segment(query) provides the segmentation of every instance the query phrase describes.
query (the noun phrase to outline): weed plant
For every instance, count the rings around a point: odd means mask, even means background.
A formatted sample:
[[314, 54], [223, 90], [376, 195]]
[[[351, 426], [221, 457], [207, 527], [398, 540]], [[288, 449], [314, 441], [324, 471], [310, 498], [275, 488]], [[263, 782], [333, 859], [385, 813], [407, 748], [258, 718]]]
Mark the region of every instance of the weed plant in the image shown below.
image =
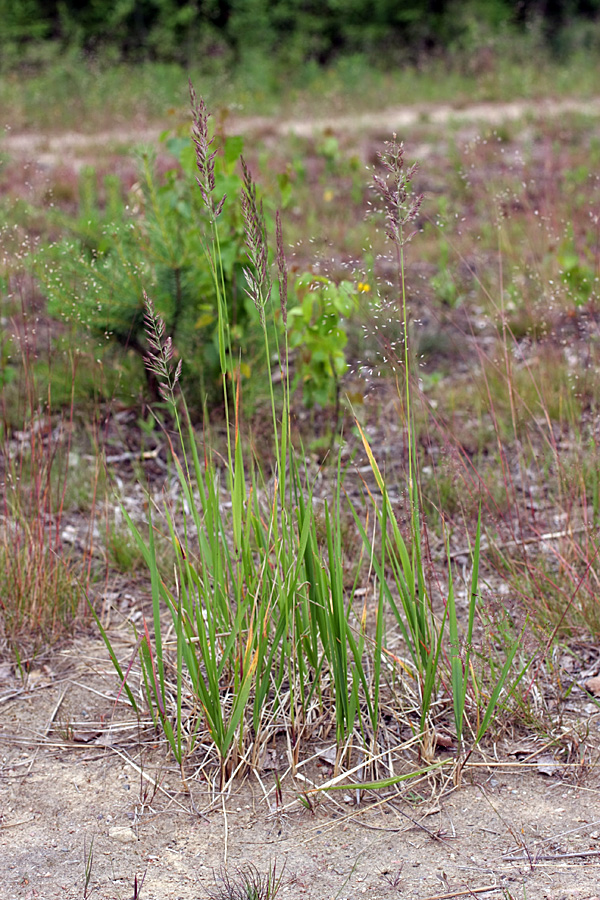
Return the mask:
[[[375, 759], [392, 749], [393, 741], [382, 721], [392, 699], [388, 686], [404, 671], [416, 686], [410, 702], [418, 715], [406, 719], [426, 761], [434, 759], [433, 719], [435, 703], [451, 707], [458, 747], [480, 741], [507, 686], [516, 646], [512, 647], [489, 696], [475, 682], [470, 659], [474, 617], [478, 600], [479, 528], [474, 547], [467, 634], [464, 644], [459, 636], [451, 568], [443, 610], [434, 614], [425, 566], [412, 409], [411, 364], [404, 266], [407, 226], [414, 220], [421, 202], [409, 194], [415, 167], [405, 170], [402, 147], [394, 141], [381, 158], [388, 177], [375, 177], [387, 210], [387, 233], [396, 248], [404, 328], [404, 388], [409, 459], [406, 493], [410, 525], [408, 541], [402, 536], [384, 479], [363, 429], [358, 428], [375, 484], [365, 487], [363, 502], [348, 505], [364, 548], [349, 578], [344, 566], [342, 509], [347, 507], [341, 454], [337, 456], [335, 485], [323, 503], [324, 524], [319, 527], [314, 490], [302, 455], [291, 442], [291, 380], [288, 335], [287, 270], [280, 218], [276, 227], [277, 292], [271, 280], [265, 215], [249, 168], [242, 159], [243, 188], [241, 202], [248, 262], [245, 268], [246, 292], [254, 305], [263, 334], [275, 461], [270, 477], [244, 449], [241, 436], [240, 365], [232, 370], [232, 336], [219, 227], [226, 200], [216, 191], [216, 146], [210, 134], [208, 110], [192, 91], [197, 180], [209, 227], [203, 238], [216, 303], [217, 341], [226, 425], [226, 454], [219, 460], [207, 441], [199, 448], [183, 398], [177, 393], [183, 360], [175, 362], [173, 342], [151, 300], [145, 299], [145, 324], [148, 346], [147, 364], [173, 417], [173, 436], [166, 433], [179, 486], [178, 504], [166, 501], [162, 513], [178, 559], [173, 583], [160, 578], [156, 557], [155, 514], [150, 518], [147, 538], [124, 512], [151, 574], [153, 621], [143, 625], [135, 645], [141, 661], [141, 690], [157, 727], [162, 728], [176, 759], [182, 766], [200, 743], [213, 747], [220, 789], [238, 772], [260, 764], [268, 742], [284, 730], [290, 768], [295, 769], [309, 737], [334, 731], [337, 751], [336, 768], [356, 753]], [[124, 673], [104, 630], [103, 635], [130, 703], [141, 713], [141, 701], [128, 681], [135, 656]], [[390, 620], [400, 630], [407, 653], [392, 653], [387, 647]], [[280, 396], [276, 396], [271, 361], [276, 356], [282, 373]], [[356, 594], [366, 572], [368, 601], [359, 602]], [[272, 325], [276, 298], [284, 336]], [[387, 784], [398, 780], [391, 767]]]

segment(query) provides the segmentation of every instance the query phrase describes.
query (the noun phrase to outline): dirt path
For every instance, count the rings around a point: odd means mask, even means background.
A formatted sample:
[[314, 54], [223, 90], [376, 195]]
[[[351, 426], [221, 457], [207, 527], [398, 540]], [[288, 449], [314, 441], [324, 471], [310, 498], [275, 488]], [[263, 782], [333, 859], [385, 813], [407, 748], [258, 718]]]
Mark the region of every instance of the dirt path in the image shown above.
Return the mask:
[[[600, 117], [600, 96], [584, 101], [572, 99], [556, 101], [516, 101], [509, 103], [481, 103], [459, 108], [448, 105], [423, 105], [387, 108], [376, 112], [327, 118], [278, 120], [267, 117], [231, 117], [228, 121], [229, 130], [241, 133], [265, 132], [272, 135], [309, 137], [329, 129], [338, 132], [364, 132], [383, 131], [387, 133], [398, 132], [419, 124], [442, 125], [451, 123], [498, 125], [528, 116], [550, 118], [572, 113]], [[166, 126], [162, 123], [156, 126], [130, 129], [120, 128], [93, 134], [69, 132], [56, 135], [32, 132], [12, 134], [8, 125], [0, 139], [0, 150], [17, 157], [34, 159], [42, 165], [52, 166], [71, 157], [76, 159], [97, 152], [100, 146], [104, 149], [143, 143], [155, 143]]]

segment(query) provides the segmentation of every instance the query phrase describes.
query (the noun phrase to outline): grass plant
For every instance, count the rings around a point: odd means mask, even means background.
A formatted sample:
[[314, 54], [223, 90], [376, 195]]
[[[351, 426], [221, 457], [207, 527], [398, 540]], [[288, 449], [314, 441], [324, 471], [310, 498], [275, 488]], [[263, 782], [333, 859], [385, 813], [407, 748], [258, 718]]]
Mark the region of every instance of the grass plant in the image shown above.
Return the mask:
[[[477, 726], [473, 733], [474, 747], [486, 732], [508, 678], [519, 645], [516, 641], [507, 654], [505, 664], [484, 707], [480, 707], [482, 693], [474, 680], [470, 661], [475, 615], [479, 597], [481, 513], [479, 517], [473, 553], [466, 633], [464, 643], [460, 640], [451, 562], [448, 554], [447, 591], [443, 614], [435, 617], [425, 567], [425, 550], [423, 546], [422, 505], [414, 417], [412, 412], [414, 363], [410, 341], [405, 270], [405, 248], [414, 235], [407, 228], [417, 218], [423, 198], [411, 190], [418, 166], [405, 167], [403, 146], [394, 139], [380, 156], [385, 176], [374, 175], [375, 187], [383, 200], [386, 213], [386, 233], [395, 248], [398, 267], [400, 300], [403, 329], [403, 393], [408, 459], [407, 466], [408, 478], [406, 494], [408, 507], [409, 535], [408, 545], [399, 528], [389, 498], [387, 485], [361, 428], [361, 437], [383, 501], [380, 516], [382, 543], [381, 560], [374, 561], [382, 593], [391, 608], [410, 654], [410, 663], [418, 677], [421, 716], [420, 729], [426, 748], [431, 731], [430, 716], [433, 700], [443, 678], [443, 656], [449, 657], [454, 727], [460, 756], [463, 746], [467, 693], [477, 700]], [[400, 605], [396, 602], [385, 567], [390, 568]], [[368, 539], [357, 518], [357, 525], [366, 543]], [[446, 621], [449, 627], [449, 643], [445, 635]]]
[[[218, 317], [217, 333], [226, 435], [225, 455], [218, 457], [207, 440], [199, 447], [183, 397], [177, 392], [183, 360], [175, 361], [173, 342], [151, 301], [146, 297], [147, 362], [173, 421], [172, 433], [166, 432], [178, 485], [178, 500], [164, 500], [161, 518], [175, 548], [176, 570], [173, 582], [162, 579], [156, 557], [156, 512], [150, 516], [147, 538], [123, 510], [150, 573], [154, 617], [138, 633], [136, 651], [124, 673], [104, 630], [103, 634], [123, 687], [136, 710], [141, 710], [128, 681], [136, 653], [140, 655], [142, 691], [156, 725], [161, 727], [181, 767], [201, 743], [214, 750], [220, 790], [239, 770], [258, 765], [268, 742], [284, 729], [292, 771], [299, 763], [301, 750], [311, 736], [333, 730], [337, 747], [336, 770], [356, 752], [379, 758], [388, 738], [382, 733], [382, 710], [388, 702], [388, 675], [404, 671], [417, 680], [415, 736], [427, 763], [434, 759], [433, 708], [444, 692], [450, 700], [459, 750], [474, 710], [477, 725], [470, 724], [471, 747], [481, 739], [507, 685], [516, 647], [512, 649], [489, 696], [474, 681], [469, 651], [478, 596], [479, 528], [475, 542], [467, 640], [461, 652], [450, 567], [447, 599], [436, 614], [431, 600], [423, 546], [415, 435], [412, 419], [411, 366], [404, 264], [407, 227], [418, 214], [421, 198], [409, 197], [415, 166], [405, 171], [402, 147], [394, 141], [382, 159], [390, 180], [376, 176], [376, 184], [387, 205], [387, 231], [396, 249], [404, 327], [404, 399], [407, 415], [409, 538], [402, 536], [383, 477], [364, 430], [358, 427], [376, 485], [364, 492], [364, 506], [350, 503], [350, 511], [364, 546], [349, 574], [344, 567], [342, 508], [347, 509], [341, 452], [336, 458], [334, 487], [323, 500], [323, 521], [319, 524], [314, 488], [305, 463], [291, 441], [291, 390], [288, 340], [287, 270], [281, 224], [277, 216], [277, 285], [272, 284], [265, 218], [249, 168], [242, 159], [243, 186], [242, 209], [247, 248], [246, 289], [255, 306], [263, 333], [272, 424], [273, 464], [269, 475], [245, 449], [242, 439], [240, 365], [232, 366], [231, 333], [220, 248], [220, 217], [227, 199], [216, 191], [215, 155], [207, 108], [192, 92], [193, 132], [200, 191], [210, 226], [203, 239], [206, 264], [213, 278]], [[407, 660], [386, 650], [390, 617], [407, 646]], [[373, 605], [356, 603], [356, 591], [367, 569]], [[276, 397], [270, 360], [277, 356], [283, 375]], [[276, 301], [284, 336], [273, 324]]]
[[89, 846], [89, 850], [84, 838], [83, 856], [84, 854], [84, 875], [83, 900], [87, 900], [90, 895], [90, 885], [92, 877], [94, 857], [93, 846], [94, 840], [92, 835]]
[[278, 871], [276, 864], [271, 865], [266, 873], [261, 873], [257, 867], [249, 863], [238, 867], [231, 871], [223, 869], [216, 874], [216, 886], [209, 891], [209, 900], [273, 900], [280, 892], [283, 886], [283, 869]]

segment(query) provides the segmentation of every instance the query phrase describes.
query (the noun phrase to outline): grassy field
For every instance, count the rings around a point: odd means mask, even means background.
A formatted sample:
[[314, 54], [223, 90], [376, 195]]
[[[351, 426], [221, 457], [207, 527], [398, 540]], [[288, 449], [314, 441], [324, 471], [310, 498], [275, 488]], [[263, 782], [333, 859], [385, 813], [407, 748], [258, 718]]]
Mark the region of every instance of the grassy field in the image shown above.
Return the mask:
[[448, 103], [457, 108], [471, 103], [573, 97], [584, 99], [596, 95], [600, 63], [588, 53], [573, 54], [562, 63], [531, 43], [512, 40], [504, 45], [497, 39], [495, 43], [473, 48], [472, 52], [437, 60], [425, 60], [418, 66], [391, 66], [384, 70], [373, 67], [363, 56], [344, 58], [327, 68], [309, 65], [282, 75], [280, 62], [261, 61], [260, 66], [234, 69], [227, 63], [214, 59], [186, 70], [175, 64], [148, 63], [129, 66], [109, 58], [83, 58], [78, 53], [47, 50], [48, 59], [35, 57], [20, 68], [3, 72], [0, 82], [0, 103], [7, 129], [58, 132], [70, 130], [92, 133], [129, 124], [141, 125], [155, 121], [164, 122], [168, 111], [184, 117], [187, 107], [187, 82], [190, 77], [212, 108], [229, 110], [232, 114], [307, 117], [369, 111], [400, 105]]
[[[469, 759], [487, 740], [526, 728], [546, 735], [559, 761], [578, 761], [586, 723], [565, 713], [598, 632], [599, 466], [597, 443], [600, 125], [595, 115], [536, 116], [535, 109], [514, 120], [479, 126], [458, 116], [466, 102], [530, 98], [592, 95], [594, 67], [519, 69], [490, 60], [479, 71], [371, 73], [349, 63], [278, 91], [273, 84], [196, 78], [215, 115], [195, 100], [192, 142], [182, 73], [174, 68], [83, 68], [77, 60], [56, 61], [43, 75], [1, 80], [0, 88], [7, 130], [56, 133], [165, 122], [166, 133], [155, 147], [95, 146], [42, 164], [2, 151], [2, 344], [0, 348], [3, 501], [0, 552], [3, 643], [24, 677], [55, 642], [86, 622], [103, 634], [115, 666], [120, 699], [162, 732], [183, 772], [199, 758], [218, 788], [257, 765], [269, 744], [287, 742], [292, 773], [322, 734], [334, 734], [337, 750], [331, 789], [342, 770], [359, 783], [388, 787], [431, 767], [458, 785]], [[412, 104], [450, 102], [458, 115], [442, 128], [425, 115], [404, 135], [406, 160], [389, 134], [339, 131], [332, 115], [399, 104], [408, 96]], [[113, 652], [100, 597], [116, 577], [144, 585], [147, 599], [130, 659]], [[278, 120], [331, 115], [331, 126], [308, 137], [276, 132]], [[273, 122], [244, 132], [244, 116], [271, 114]]]

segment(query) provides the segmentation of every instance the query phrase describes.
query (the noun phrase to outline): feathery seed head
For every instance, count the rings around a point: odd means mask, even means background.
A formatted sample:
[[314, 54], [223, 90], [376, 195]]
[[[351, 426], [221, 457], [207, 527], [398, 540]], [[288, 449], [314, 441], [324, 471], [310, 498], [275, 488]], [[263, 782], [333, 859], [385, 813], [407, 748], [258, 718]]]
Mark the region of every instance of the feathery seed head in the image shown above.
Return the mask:
[[287, 265], [283, 245], [283, 235], [280, 211], [278, 210], [276, 214], [276, 234], [277, 256], [277, 261], [279, 273], [280, 299], [280, 305], [284, 327], [287, 327], [287, 311], [288, 289], [288, 276]]
[[255, 184], [245, 161], [242, 156], [241, 161], [244, 185], [241, 200], [247, 251], [252, 268], [244, 267], [244, 272], [248, 286], [247, 292], [254, 302], [259, 313], [262, 326], [265, 322], [264, 308], [270, 297], [272, 287], [268, 269], [268, 249], [262, 201], [258, 203]]
[[172, 337], [164, 338], [165, 326], [164, 320], [156, 313], [151, 300], [144, 290], [144, 314], [147, 338], [150, 350], [144, 361], [146, 366], [159, 380], [159, 391], [163, 399], [171, 403], [175, 402], [174, 391], [180, 377], [182, 365], [182, 360], [180, 359], [174, 371], [172, 366], [173, 350]]
[[216, 219], [221, 213], [226, 198], [225, 194], [217, 204], [213, 195], [215, 187], [214, 162], [217, 151], [211, 149], [215, 139], [209, 137], [209, 131], [208, 122], [210, 114], [202, 97], [198, 99], [190, 79], [189, 85], [192, 114], [192, 132], [196, 153], [196, 164], [199, 174], [196, 178], [205, 206]]
[[402, 143], [398, 143], [394, 134], [392, 141], [386, 142], [387, 151], [377, 154], [383, 166], [389, 174], [384, 177], [374, 174], [373, 179], [374, 185], [386, 205], [386, 233], [390, 239], [399, 246], [406, 244], [412, 237], [414, 232], [407, 235], [403, 231], [407, 224], [416, 219], [423, 200], [423, 194], [415, 195], [411, 193], [411, 184], [418, 169], [419, 164], [415, 163], [407, 169], [404, 168], [404, 148]]

